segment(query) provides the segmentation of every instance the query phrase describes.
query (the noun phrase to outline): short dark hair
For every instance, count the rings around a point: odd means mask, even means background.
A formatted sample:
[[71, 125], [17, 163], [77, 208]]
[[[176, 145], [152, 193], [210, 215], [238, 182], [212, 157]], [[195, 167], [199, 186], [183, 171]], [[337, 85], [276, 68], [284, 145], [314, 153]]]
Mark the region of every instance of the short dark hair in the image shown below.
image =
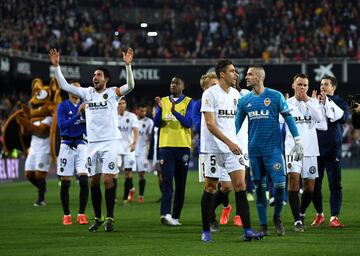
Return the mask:
[[297, 78], [308, 79], [309, 81], [309, 78], [306, 74], [302, 73], [298, 73], [300, 74], [296, 74], [293, 78], [293, 81], [294, 83]]
[[95, 70], [99, 70], [103, 72], [104, 73], [104, 77], [107, 78], [108, 78], [108, 84], [110, 81], [110, 73], [106, 68], [102, 67], [99, 67], [95, 68]]
[[227, 66], [232, 65], [233, 65], [232, 61], [228, 59], [223, 59], [225, 60], [221, 60], [216, 64], [215, 68], [215, 72], [219, 80], [220, 78], [220, 74], [221, 72], [225, 72], [225, 71], [227, 67]]
[[147, 105], [143, 103], [140, 103], [140, 105], [139, 103], [137, 107], [140, 108], [147, 108]]
[[175, 78], [176, 78], [182, 81], [182, 82], [185, 86], [185, 80], [183, 76], [178, 74], [177, 74], [172, 77]]
[[330, 80], [331, 84], [333, 85], [331, 86], [337, 87], [337, 79], [333, 76], [328, 75], [324, 75], [321, 79], [321, 80], [325, 79]]

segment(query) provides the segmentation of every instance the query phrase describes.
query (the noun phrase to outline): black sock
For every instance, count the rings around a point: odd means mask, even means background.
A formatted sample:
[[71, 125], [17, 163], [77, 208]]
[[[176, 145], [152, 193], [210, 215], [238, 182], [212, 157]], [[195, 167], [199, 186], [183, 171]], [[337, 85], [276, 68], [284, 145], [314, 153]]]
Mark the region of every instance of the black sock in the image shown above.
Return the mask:
[[115, 193], [116, 189], [114, 185], [113, 186], [113, 187], [106, 189], [105, 190], [105, 197], [107, 212], [107, 217], [113, 218], [114, 214], [115, 198]]
[[63, 180], [61, 181], [60, 196], [60, 197], [64, 214], [64, 215], [68, 215], [70, 214], [69, 205], [69, 190], [71, 183], [71, 181]]
[[117, 178], [113, 178], [113, 186], [115, 187], [115, 191], [116, 191], [118, 183], [118, 179]]
[[238, 191], [240, 192], [235, 192], [236, 208], [237, 209], [236, 212], [239, 213], [241, 219], [243, 224], [244, 229], [250, 229], [251, 227], [250, 213], [249, 209], [249, 205], [246, 194], [246, 191]]
[[36, 176], [31, 176], [27, 178], [29, 179], [28, 180], [37, 188], [39, 188], [38, 184], [38, 180], [37, 180]]
[[100, 187], [100, 185], [96, 185], [98, 186], [92, 186], [90, 187], [91, 193], [91, 198], [95, 215], [96, 218], [101, 218], [101, 207], [102, 195]]
[[134, 187], [133, 182], [133, 178], [132, 177], [128, 179], [130, 179], [130, 189]]
[[298, 221], [300, 218], [299, 214], [300, 206], [300, 202], [298, 193], [300, 193], [297, 191], [288, 191], [288, 198], [290, 206], [294, 220], [294, 221]]
[[45, 201], [46, 184], [46, 179], [44, 178], [39, 178], [41, 179], [37, 179], [38, 185], [38, 201]]
[[219, 189], [215, 192], [214, 196], [215, 198], [214, 205], [214, 209], [216, 209], [219, 205], [223, 203], [224, 199], [224, 193]]
[[146, 181], [145, 179], [140, 179], [139, 182], [139, 195], [142, 196], [144, 195], [144, 193]]
[[311, 202], [312, 200], [312, 195], [314, 194], [307, 191], [304, 191], [301, 197], [300, 212], [300, 213], [305, 214], [306, 210]]
[[215, 192], [214, 197], [215, 197], [214, 202], [214, 208], [213, 213], [211, 217], [211, 222], [214, 222], [216, 220], [216, 216], [215, 211], [218, 206], [223, 203], [224, 199], [224, 193], [219, 189]]
[[89, 193], [88, 175], [82, 175], [78, 177], [80, 190], [79, 193], [79, 214], [84, 214], [85, 212], [86, 207], [88, 199]]
[[221, 192], [223, 193], [223, 199], [222, 203], [224, 207], [228, 207], [229, 205], [229, 191], [225, 192]]
[[213, 214], [214, 208], [215, 198], [214, 194], [204, 191], [201, 199], [201, 205], [202, 219], [203, 231], [210, 231], [210, 224], [211, 218]]
[[132, 184], [133, 182], [132, 183], [132, 178], [125, 178], [124, 189], [124, 195], [123, 200], [127, 200], [128, 199], [129, 191], [133, 186]]
[[321, 193], [322, 185], [321, 187], [322, 179], [318, 178], [316, 178], [315, 183], [314, 191], [313, 192], [312, 201], [315, 209], [318, 214], [323, 213], [322, 196], [322, 191]]

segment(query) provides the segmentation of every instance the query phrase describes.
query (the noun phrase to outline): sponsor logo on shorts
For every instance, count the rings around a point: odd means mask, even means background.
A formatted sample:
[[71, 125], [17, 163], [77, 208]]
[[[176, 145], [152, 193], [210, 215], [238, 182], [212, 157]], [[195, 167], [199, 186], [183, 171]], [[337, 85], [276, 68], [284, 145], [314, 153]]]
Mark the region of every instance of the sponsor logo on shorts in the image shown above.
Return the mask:
[[292, 165], [290, 162], [287, 164], [287, 168], [289, 169], [293, 166]]
[[279, 163], [275, 163], [273, 166], [273, 167], [275, 171], [279, 171], [281, 168], [281, 164]]
[[184, 154], [182, 158], [183, 162], [187, 162], [189, 159], [189, 155], [185, 154], [185, 156]]
[[132, 166], [133, 166], [135, 162], [132, 160], [131, 160], [129, 164]]
[[309, 169], [309, 171], [311, 174], [315, 174], [316, 172], [316, 167], [315, 166], [311, 166]]
[[213, 175], [216, 171], [216, 168], [215, 167], [211, 167], [210, 170]]
[[115, 163], [114, 162], [110, 162], [108, 165], [109, 169], [112, 170], [115, 168]]
[[270, 98], [265, 98], [264, 100], [264, 104], [265, 106], [269, 106], [271, 102]]
[[42, 163], [39, 163], [38, 167], [39, 165], [39, 168], [43, 168], [44, 167], [44, 163], [40, 162]]
[[239, 158], [239, 162], [241, 165], [245, 165], [245, 162], [243, 157], [241, 157]]
[[159, 163], [161, 164], [159, 165], [163, 165], [164, 164], [164, 160], [162, 159], [160, 159]]
[[105, 93], [103, 96], [104, 99], [106, 100], [108, 98], [108, 94]]

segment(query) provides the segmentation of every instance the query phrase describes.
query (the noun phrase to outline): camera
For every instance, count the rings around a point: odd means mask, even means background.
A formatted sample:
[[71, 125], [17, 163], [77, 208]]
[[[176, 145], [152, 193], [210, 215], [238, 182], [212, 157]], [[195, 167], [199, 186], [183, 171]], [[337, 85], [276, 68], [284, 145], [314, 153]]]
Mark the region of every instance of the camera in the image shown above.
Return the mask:
[[350, 109], [353, 109], [357, 107], [356, 103], [359, 104], [360, 104], [360, 94], [356, 94], [358, 95], [348, 95], [347, 98], [347, 102], [349, 106]]

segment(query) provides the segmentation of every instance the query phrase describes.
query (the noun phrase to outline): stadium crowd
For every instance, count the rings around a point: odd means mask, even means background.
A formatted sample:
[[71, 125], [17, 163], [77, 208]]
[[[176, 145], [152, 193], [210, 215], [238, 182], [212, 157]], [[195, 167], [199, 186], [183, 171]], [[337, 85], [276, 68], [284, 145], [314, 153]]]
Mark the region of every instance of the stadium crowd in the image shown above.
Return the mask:
[[[183, 0], [171, 1], [159, 0], [126, 2], [117, 0], [107, 1], [97, 1], [68, 0], [32, 1], [6, 0], [1, 2], [0, 47], [23, 51], [45, 53], [51, 48], [61, 49], [64, 55], [102, 57], [110, 58], [121, 57], [121, 49], [133, 46], [137, 58], [261, 58], [266, 61], [276, 58], [298, 61], [320, 57], [351, 57], [360, 60], [359, 13], [359, 2], [355, 0], [348, 1], [334, 0], [312, 1], [254, 0], [220, 0]], [[158, 31], [158, 37], [148, 37], [146, 31]], [[149, 23], [148, 28], [139, 29], [141, 21]]]

